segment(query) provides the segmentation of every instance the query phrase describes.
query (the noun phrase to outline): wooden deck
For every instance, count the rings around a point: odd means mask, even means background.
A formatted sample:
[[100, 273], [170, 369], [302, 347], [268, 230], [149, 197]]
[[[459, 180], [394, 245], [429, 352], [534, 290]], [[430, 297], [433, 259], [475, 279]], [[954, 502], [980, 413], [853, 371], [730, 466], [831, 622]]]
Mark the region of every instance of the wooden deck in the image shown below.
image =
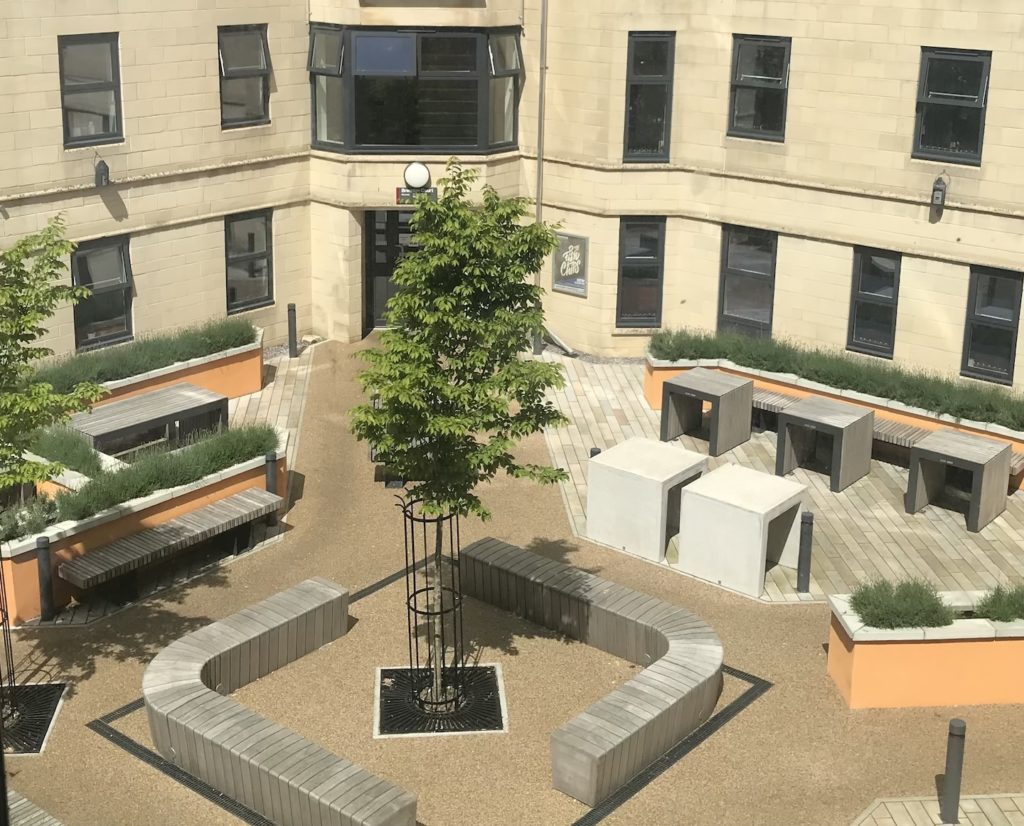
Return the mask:
[[[768, 572], [764, 600], [775, 602], [822, 599], [826, 594], [850, 592], [857, 583], [875, 577], [924, 577], [943, 590], [980, 589], [1024, 579], [1024, 492], [1009, 497], [1006, 511], [978, 533], [967, 533], [964, 515], [932, 505], [915, 516], [904, 513], [903, 498], [908, 482], [908, 469], [872, 460], [870, 473], [839, 494], [830, 492], [828, 477], [800, 467], [790, 477], [808, 486], [808, 507], [816, 515], [810, 596], [796, 594], [796, 571], [776, 567]], [[648, 407], [642, 393], [642, 364], [638, 362], [598, 362], [564, 358], [548, 351], [545, 359], [564, 364], [567, 386], [551, 395], [571, 424], [545, 432], [553, 463], [568, 470], [572, 479], [560, 486], [575, 534], [585, 536], [586, 468], [591, 446], [605, 449], [633, 435], [658, 439], [660, 415]], [[773, 474], [775, 465], [775, 432], [753, 434], [750, 441], [709, 462], [709, 468], [732, 462]], [[679, 440], [686, 448], [707, 454], [707, 441], [685, 435]]]

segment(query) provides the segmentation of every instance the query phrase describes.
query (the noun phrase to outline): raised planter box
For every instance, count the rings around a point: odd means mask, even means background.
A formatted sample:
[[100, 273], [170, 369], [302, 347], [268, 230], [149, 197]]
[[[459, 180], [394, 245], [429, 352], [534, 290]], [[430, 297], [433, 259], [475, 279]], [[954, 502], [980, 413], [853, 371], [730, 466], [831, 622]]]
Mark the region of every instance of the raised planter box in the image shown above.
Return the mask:
[[[873, 410], [877, 418], [931, 430], [948, 428], [1010, 444], [1013, 451], [1024, 454], [1024, 432], [1015, 431], [997, 424], [962, 419], [906, 405], [896, 401], [855, 391], [835, 388], [788, 374], [759, 370], [738, 365], [727, 359], [699, 359], [672, 361], [659, 360], [648, 356], [645, 364], [644, 381], [644, 396], [651, 409], [660, 411], [663, 383], [689, 369], [702, 367], [753, 380], [755, 389], [786, 394], [799, 398], [814, 396], [829, 398]], [[1011, 477], [1011, 487], [1019, 489], [1024, 481], [1024, 472]]]
[[[3, 567], [11, 624], [21, 624], [40, 615], [39, 573], [36, 552], [36, 536], [47, 536], [50, 540], [52, 581], [56, 608], [66, 605], [80, 593], [57, 575], [57, 568], [62, 563], [119, 539], [160, 524], [247, 489], [266, 488], [266, 460], [260, 456], [210, 475], [190, 484], [160, 491], [119, 505], [80, 521], [65, 521], [51, 526], [39, 534], [0, 544], [0, 563]], [[287, 432], [279, 430], [277, 453], [277, 491], [282, 494], [287, 490]]]
[[101, 384], [109, 392], [93, 406], [97, 406], [179, 383], [187, 382], [231, 398], [243, 396], [258, 392], [262, 389], [263, 357], [263, 330], [257, 330], [256, 341], [251, 344], [225, 350], [206, 356], [178, 363], [123, 379]]
[[[827, 663], [827, 671], [850, 708], [890, 708], [1024, 703], [1024, 620], [1008, 623], [972, 618], [955, 620], [951, 626], [926, 628], [880, 629], [866, 626], [850, 608], [848, 595], [828, 596], [831, 611]], [[939, 592], [944, 601], [958, 611], [970, 611], [984, 592], [978, 591]]]

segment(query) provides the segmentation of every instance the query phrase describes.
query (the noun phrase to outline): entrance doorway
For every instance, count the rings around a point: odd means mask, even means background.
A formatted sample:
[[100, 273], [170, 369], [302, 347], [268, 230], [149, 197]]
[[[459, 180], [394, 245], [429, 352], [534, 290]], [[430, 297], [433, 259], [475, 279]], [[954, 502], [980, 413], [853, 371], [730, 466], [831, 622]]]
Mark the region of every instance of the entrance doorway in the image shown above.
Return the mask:
[[366, 241], [364, 245], [366, 259], [365, 276], [364, 334], [377, 327], [386, 326], [385, 311], [387, 302], [398, 290], [392, 279], [395, 268], [405, 253], [416, 249], [408, 222], [414, 212], [410, 210], [372, 210], [366, 212]]

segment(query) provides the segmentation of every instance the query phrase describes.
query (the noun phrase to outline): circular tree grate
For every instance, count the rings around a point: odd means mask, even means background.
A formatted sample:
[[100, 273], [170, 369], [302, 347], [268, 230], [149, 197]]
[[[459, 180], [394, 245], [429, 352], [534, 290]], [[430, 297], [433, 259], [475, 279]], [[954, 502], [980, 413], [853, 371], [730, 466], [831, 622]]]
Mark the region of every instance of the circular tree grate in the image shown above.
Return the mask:
[[17, 713], [2, 732], [3, 750], [9, 754], [26, 754], [37, 753], [41, 751], [60, 704], [66, 685], [58, 683], [15, 685], [14, 694]]
[[456, 711], [442, 714], [432, 714], [423, 710], [415, 699], [420, 689], [430, 681], [429, 669], [380, 668], [378, 736], [387, 736], [417, 734], [448, 734], [495, 731], [504, 731], [504, 724], [500, 680], [495, 665], [464, 667], [461, 672], [463, 699]]

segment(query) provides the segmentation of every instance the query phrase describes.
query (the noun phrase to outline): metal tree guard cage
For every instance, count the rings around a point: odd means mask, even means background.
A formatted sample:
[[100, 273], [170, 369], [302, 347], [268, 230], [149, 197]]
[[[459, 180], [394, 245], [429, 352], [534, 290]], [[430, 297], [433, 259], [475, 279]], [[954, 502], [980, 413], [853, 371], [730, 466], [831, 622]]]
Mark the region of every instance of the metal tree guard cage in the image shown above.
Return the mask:
[[407, 612], [411, 682], [414, 702], [427, 714], [442, 715], [453, 713], [462, 705], [465, 695], [465, 662], [463, 640], [462, 599], [459, 577], [459, 523], [457, 514], [424, 515], [421, 500], [403, 501], [399, 505], [403, 511], [405, 535]]

